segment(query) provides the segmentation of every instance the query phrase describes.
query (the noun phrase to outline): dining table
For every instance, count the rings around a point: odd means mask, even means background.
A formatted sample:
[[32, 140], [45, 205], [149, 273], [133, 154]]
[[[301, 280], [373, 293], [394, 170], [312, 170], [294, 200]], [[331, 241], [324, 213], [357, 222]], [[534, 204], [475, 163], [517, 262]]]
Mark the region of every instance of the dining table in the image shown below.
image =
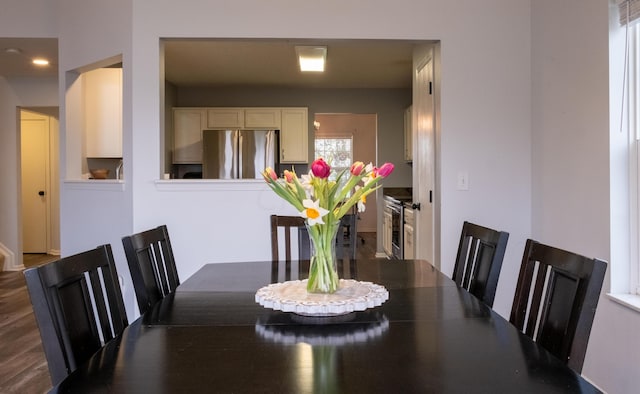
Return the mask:
[[427, 393], [598, 393], [596, 387], [518, 330], [506, 320], [425, 260], [372, 259], [340, 262], [338, 268], [341, 279], [383, 286], [389, 297], [377, 306], [328, 316], [287, 312], [257, 302], [256, 293], [270, 284], [304, 282], [308, 274], [308, 261], [207, 263], [126, 328], [121, 336], [109, 342], [89, 360], [51, 390], [56, 393]]

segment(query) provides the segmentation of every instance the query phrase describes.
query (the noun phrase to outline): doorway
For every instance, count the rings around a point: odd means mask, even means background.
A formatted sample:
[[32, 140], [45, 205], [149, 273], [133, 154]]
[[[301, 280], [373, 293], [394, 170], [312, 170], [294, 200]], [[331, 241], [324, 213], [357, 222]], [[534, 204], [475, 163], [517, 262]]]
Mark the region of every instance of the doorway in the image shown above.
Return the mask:
[[[376, 163], [377, 119], [377, 114], [363, 114], [337, 113], [335, 114], [315, 114], [314, 120], [315, 134], [315, 139], [323, 139], [350, 140], [351, 157], [353, 161], [361, 161], [365, 163]], [[367, 195], [366, 210], [358, 215], [357, 228], [357, 232], [370, 233], [376, 234], [377, 224], [377, 207], [375, 193]]]
[[59, 226], [59, 148], [58, 108], [20, 108], [20, 199], [22, 252], [27, 253], [60, 255]]

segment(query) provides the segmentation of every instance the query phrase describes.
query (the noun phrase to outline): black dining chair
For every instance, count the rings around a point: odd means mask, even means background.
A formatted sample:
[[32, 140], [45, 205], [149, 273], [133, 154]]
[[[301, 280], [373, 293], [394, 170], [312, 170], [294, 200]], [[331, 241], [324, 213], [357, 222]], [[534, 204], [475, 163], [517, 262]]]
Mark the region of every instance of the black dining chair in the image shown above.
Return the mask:
[[100, 246], [95, 249], [60, 259], [38, 267], [26, 269], [24, 273], [29, 294], [40, 333], [52, 383], [54, 386], [86, 361], [106, 343], [122, 333], [128, 322], [111, 248], [109, 244]]
[[357, 240], [357, 214], [353, 213], [344, 215], [341, 219], [341, 227], [338, 233], [336, 254], [338, 259], [341, 259], [347, 257], [351, 260], [356, 261], [357, 245], [356, 238]]
[[298, 260], [303, 259], [309, 259], [310, 253], [310, 243], [308, 236], [304, 237], [300, 232], [302, 230], [306, 231], [304, 218], [297, 216], [290, 216], [270, 215], [271, 240], [272, 262], [277, 264], [280, 260], [279, 245], [279, 229], [284, 230], [283, 234], [285, 243], [284, 246], [285, 262], [292, 262], [292, 249], [291, 236], [294, 232], [298, 234]]
[[458, 286], [463, 287], [490, 307], [493, 307], [497, 285], [509, 236], [507, 232], [495, 230], [465, 221], [463, 226], [452, 278]]
[[607, 263], [601, 260], [582, 256], [578, 254], [550, 246], [528, 239], [526, 244], [515, 293], [510, 320], [517, 328], [564, 362], [576, 372], [581, 373], [593, 321], [606, 270]]
[[139, 309], [141, 314], [145, 313], [150, 307], [176, 289], [180, 283], [168, 232], [166, 225], [162, 225], [155, 228], [128, 236], [122, 238], [124, 249], [133, 283]]

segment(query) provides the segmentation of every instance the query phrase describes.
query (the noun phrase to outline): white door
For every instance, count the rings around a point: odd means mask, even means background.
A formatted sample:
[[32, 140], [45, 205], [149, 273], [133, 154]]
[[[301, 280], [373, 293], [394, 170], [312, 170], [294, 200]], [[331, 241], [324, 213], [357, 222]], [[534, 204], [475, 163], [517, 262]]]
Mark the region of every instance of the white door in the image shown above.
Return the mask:
[[21, 111], [21, 162], [23, 249], [23, 253], [46, 253], [48, 249], [47, 244], [47, 192], [49, 149], [49, 121], [48, 117], [31, 113], [26, 111]]
[[439, 262], [435, 261], [434, 246], [434, 205], [435, 147], [434, 114], [433, 60], [430, 52], [416, 63], [413, 91], [413, 135], [414, 139], [413, 150], [413, 197], [414, 203], [420, 203], [420, 208], [414, 210], [415, 231], [415, 258], [424, 259], [431, 262], [439, 268]]

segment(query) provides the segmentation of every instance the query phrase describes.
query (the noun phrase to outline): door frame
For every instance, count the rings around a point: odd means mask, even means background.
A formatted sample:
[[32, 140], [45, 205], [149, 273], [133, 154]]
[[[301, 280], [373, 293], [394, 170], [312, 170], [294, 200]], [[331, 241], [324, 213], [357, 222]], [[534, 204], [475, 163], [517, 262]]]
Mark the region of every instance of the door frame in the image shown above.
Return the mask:
[[14, 261], [14, 265], [13, 269], [19, 269], [24, 268], [22, 261], [22, 255], [24, 251], [22, 230], [23, 228], [22, 205], [22, 157], [21, 152], [23, 111], [25, 111], [49, 118], [48, 147], [48, 159], [46, 164], [47, 168], [46, 191], [48, 197], [46, 200], [47, 219], [46, 233], [46, 254], [60, 255], [60, 225], [59, 186], [60, 182], [59, 171], [59, 107], [36, 107], [26, 106], [17, 108], [17, 130], [18, 174], [17, 201], [18, 205], [17, 208], [20, 213], [18, 219], [18, 236], [20, 252], [18, 263]]

